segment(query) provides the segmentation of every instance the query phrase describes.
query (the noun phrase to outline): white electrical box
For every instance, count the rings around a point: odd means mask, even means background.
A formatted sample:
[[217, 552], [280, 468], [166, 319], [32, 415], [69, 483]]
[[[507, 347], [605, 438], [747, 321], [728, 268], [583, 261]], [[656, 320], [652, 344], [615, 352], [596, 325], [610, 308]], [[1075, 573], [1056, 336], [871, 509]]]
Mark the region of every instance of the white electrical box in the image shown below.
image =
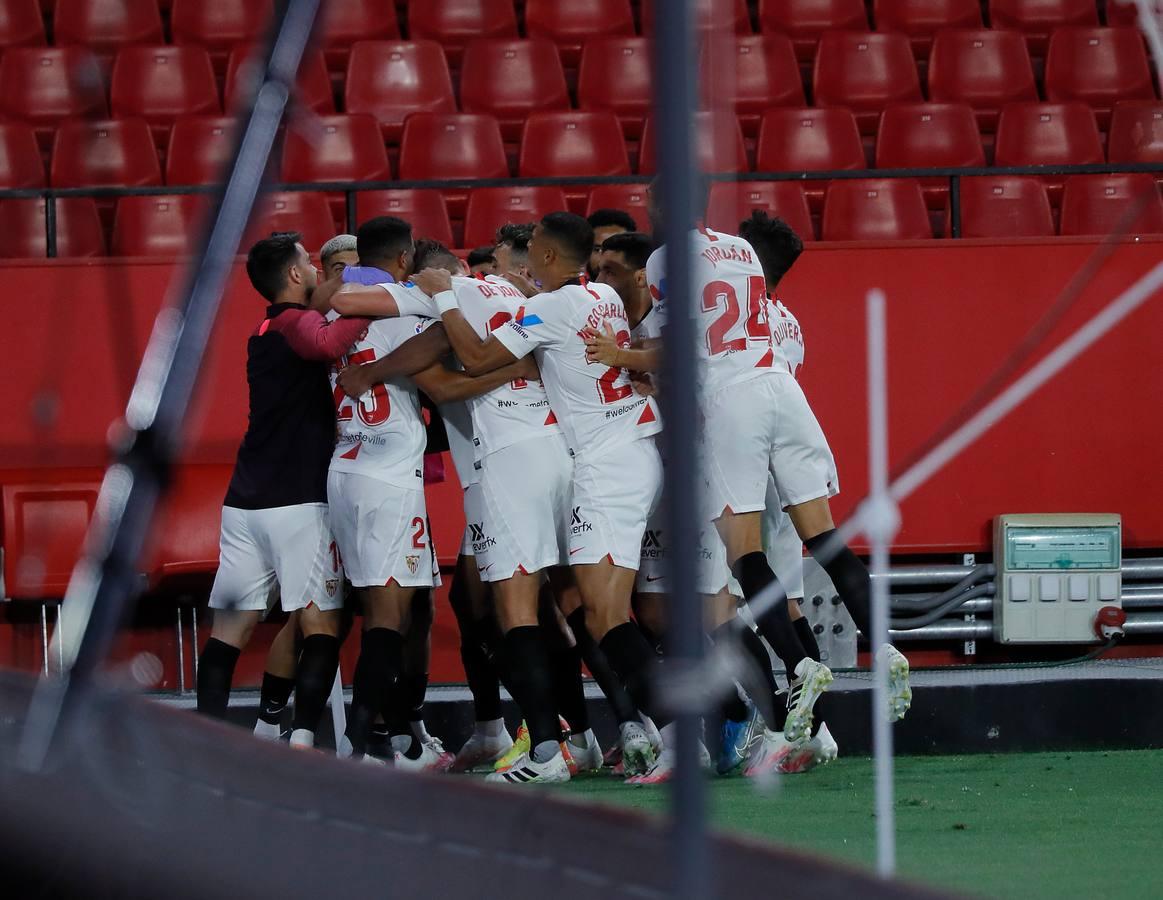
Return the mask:
[[1000, 643], [1098, 643], [1094, 622], [1097, 612], [1104, 607], [1121, 608], [1121, 516], [1114, 514], [1000, 515], [995, 522], [994, 544], [997, 581], [994, 609], [994, 636]]

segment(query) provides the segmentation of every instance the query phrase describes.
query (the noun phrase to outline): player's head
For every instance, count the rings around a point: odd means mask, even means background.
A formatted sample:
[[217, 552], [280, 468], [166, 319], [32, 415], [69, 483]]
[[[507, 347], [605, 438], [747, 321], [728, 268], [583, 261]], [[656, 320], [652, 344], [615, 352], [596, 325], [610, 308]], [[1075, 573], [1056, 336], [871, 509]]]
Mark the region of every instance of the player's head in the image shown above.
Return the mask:
[[497, 265], [496, 271], [502, 275], [511, 271], [526, 272], [528, 265], [528, 250], [534, 227], [534, 223], [508, 223], [497, 230], [494, 252]]
[[319, 251], [324, 278], [328, 279], [339, 276], [347, 266], [356, 266], [359, 262], [356, 236], [349, 234], [339, 234], [327, 241]]
[[249, 249], [246, 267], [248, 276], [255, 290], [270, 303], [285, 303], [306, 304], [315, 288], [317, 281], [317, 271], [301, 242], [301, 235], [296, 232], [280, 232], [257, 242]]
[[646, 265], [653, 248], [653, 242], [648, 235], [638, 232], [622, 232], [610, 236], [601, 244], [596, 281], [613, 287], [628, 307], [634, 306], [643, 291], [647, 290]]
[[414, 242], [411, 224], [401, 219], [389, 216], [371, 218], [360, 225], [357, 232], [357, 249], [360, 265], [376, 267], [391, 274], [399, 280], [412, 271]]
[[587, 269], [591, 279], [597, 279], [598, 257], [602, 243], [609, 237], [615, 234], [637, 231], [637, 223], [631, 215], [623, 210], [603, 208], [596, 210], [588, 216], [587, 220], [594, 232], [594, 243]]
[[498, 270], [497, 260], [494, 251], [494, 246], [490, 245], [476, 248], [467, 254], [467, 263], [472, 274], [495, 274]]
[[442, 243], [431, 239], [421, 239], [415, 242], [414, 261], [414, 268], [416, 272], [429, 268], [436, 268], [443, 269], [454, 275], [463, 275], [463, 268], [458, 257]]
[[[648, 188], [648, 212], [656, 241], [660, 244], [665, 242], [665, 218], [669, 209], [661, 176], [654, 178]], [[690, 185], [692, 194], [691, 199], [692, 214], [695, 219], [702, 219], [706, 209], [710, 187], [710, 183], [705, 174], [700, 173], [692, 180]]]
[[803, 252], [803, 242], [796, 232], [784, 221], [761, 210], [754, 210], [749, 218], [740, 223], [739, 235], [751, 245], [759, 259], [762, 266], [769, 291], [774, 291], [778, 283]]
[[587, 264], [593, 246], [593, 229], [585, 219], [572, 213], [561, 211], [546, 214], [537, 225], [529, 244], [529, 269], [531, 276], [549, 290], [554, 290], [572, 279], [578, 278]]

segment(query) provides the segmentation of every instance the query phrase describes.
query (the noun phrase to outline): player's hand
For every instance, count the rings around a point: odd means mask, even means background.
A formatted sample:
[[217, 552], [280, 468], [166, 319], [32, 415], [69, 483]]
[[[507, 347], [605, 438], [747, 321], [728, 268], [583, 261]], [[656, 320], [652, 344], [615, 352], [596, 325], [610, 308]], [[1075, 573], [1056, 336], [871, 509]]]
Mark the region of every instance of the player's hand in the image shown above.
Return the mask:
[[609, 323], [603, 323], [603, 330], [599, 332], [592, 328], [586, 328], [583, 332], [583, 337], [586, 343], [586, 354], [588, 363], [598, 363], [608, 366], [618, 366], [616, 359], [620, 348], [615, 339], [615, 334]]
[[452, 290], [452, 276], [446, 269], [428, 268], [414, 276], [413, 281], [422, 291], [430, 296], [446, 291]]
[[355, 364], [346, 366], [339, 372], [337, 383], [347, 396], [355, 401], [373, 388], [374, 381], [367, 371], [370, 366]]
[[642, 396], [654, 396], [658, 393], [656, 387], [650, 375], [646, 373], [631, 371], [629, 375], [631, 383], [636, 393]]
[[514, 270], [509, 272], [505, 273], [504, 277], [527, 297], [533, 297], [540, 293], [540, 289], [526, 271]]

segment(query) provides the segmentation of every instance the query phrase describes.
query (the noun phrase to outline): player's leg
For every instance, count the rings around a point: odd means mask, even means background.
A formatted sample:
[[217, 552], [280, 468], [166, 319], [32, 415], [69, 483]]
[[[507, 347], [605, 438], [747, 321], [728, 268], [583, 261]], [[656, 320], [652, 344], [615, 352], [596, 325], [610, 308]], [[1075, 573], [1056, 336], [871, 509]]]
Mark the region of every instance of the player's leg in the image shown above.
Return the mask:
[[384, 586], [366, 586], [363, 592], [364, 614], [364, 628], [361, 638], [361, 648], [353, 678], [353, 697], [345, 734], [351, 755], [359, 757], [366, 753], [371, 729], [376, 716], [385, 713], [393, 689], [403, 670], [404, 636], [414, 588], [401, 586], [393, 580]]
[[197, 711], [218, 720], [225, 718], [234, 671], [241, 651], [246, 645], [267, 607], [267, 599], [276, 582], [274, 567], [265, 547], [251, 529], [253, 511], [223, 506], [220, 539], [220, 560], [208, 604], [213, 611], [212, 634], [199, 655], [197, 682]]
[[568, 567], [556, 567], [549, 570], [548, 590], [543, 590], [541, 610], [542, 627], [547, 631], [558, 710], [569, 725], [566, 746], [573, 760], [576, 772], [597, 771], [603, 767], [603, 753], [591, 728], [580, 666], [584, 660], [580, 642], [569, 624], [568, 613], [584, 619], [584, 610], [576, 584]]
[[338, 668], [340, 647], [339, 635], [342, 613], [341, 608], [323, 609], [313, 604], [300, 612], [298, 624], [302, 634], [302, 644], [295, 677], [295, 704], [291, 736], [291, 746], [313, 746], [316, 731], [330, 695]]
[[399, 691], [394, 692], [390, 705], [393, 713], [390, 717], [390, 743], [397, 766], [408, 769], [445, 773], [453, 763], [453, 755], [445, 751], [439, 739], [428, 733], [423, 718], [424, 703], [428, 686], [432, 627], [434, 616], [433, 590], [416, 590], [411, 603], [410, 622], [405, 640], [404, 669]]
[[282, 736], [281, 718], [294, 688], [296, 665], [298, 657], [298, 611], [290, 615], [269, 648], [261, 685], [258, 716], [254, 731], [256, 736], [277, 741]]

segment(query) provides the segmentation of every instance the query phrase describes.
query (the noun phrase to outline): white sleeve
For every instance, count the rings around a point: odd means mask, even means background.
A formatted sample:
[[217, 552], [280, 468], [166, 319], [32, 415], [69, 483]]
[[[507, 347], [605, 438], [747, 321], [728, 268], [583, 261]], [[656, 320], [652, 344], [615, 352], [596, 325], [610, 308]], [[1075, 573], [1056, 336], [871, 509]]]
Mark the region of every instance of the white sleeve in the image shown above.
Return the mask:
[[528, 300], [523, 304], [519, 318], [505, 323], [491, 333], [519, 360], [538, 347], [562, 342], [569, 331], [565, 304], [559, 299], [546, 294], [540, 294]]
[[396, 302], [400, 317], [409, 316], [420, 316], [438, 319], [440, 315], [435, 303], [432, 299], [411, 282], [404, 283], [386, 283], [378, 285], [390, 294]]

